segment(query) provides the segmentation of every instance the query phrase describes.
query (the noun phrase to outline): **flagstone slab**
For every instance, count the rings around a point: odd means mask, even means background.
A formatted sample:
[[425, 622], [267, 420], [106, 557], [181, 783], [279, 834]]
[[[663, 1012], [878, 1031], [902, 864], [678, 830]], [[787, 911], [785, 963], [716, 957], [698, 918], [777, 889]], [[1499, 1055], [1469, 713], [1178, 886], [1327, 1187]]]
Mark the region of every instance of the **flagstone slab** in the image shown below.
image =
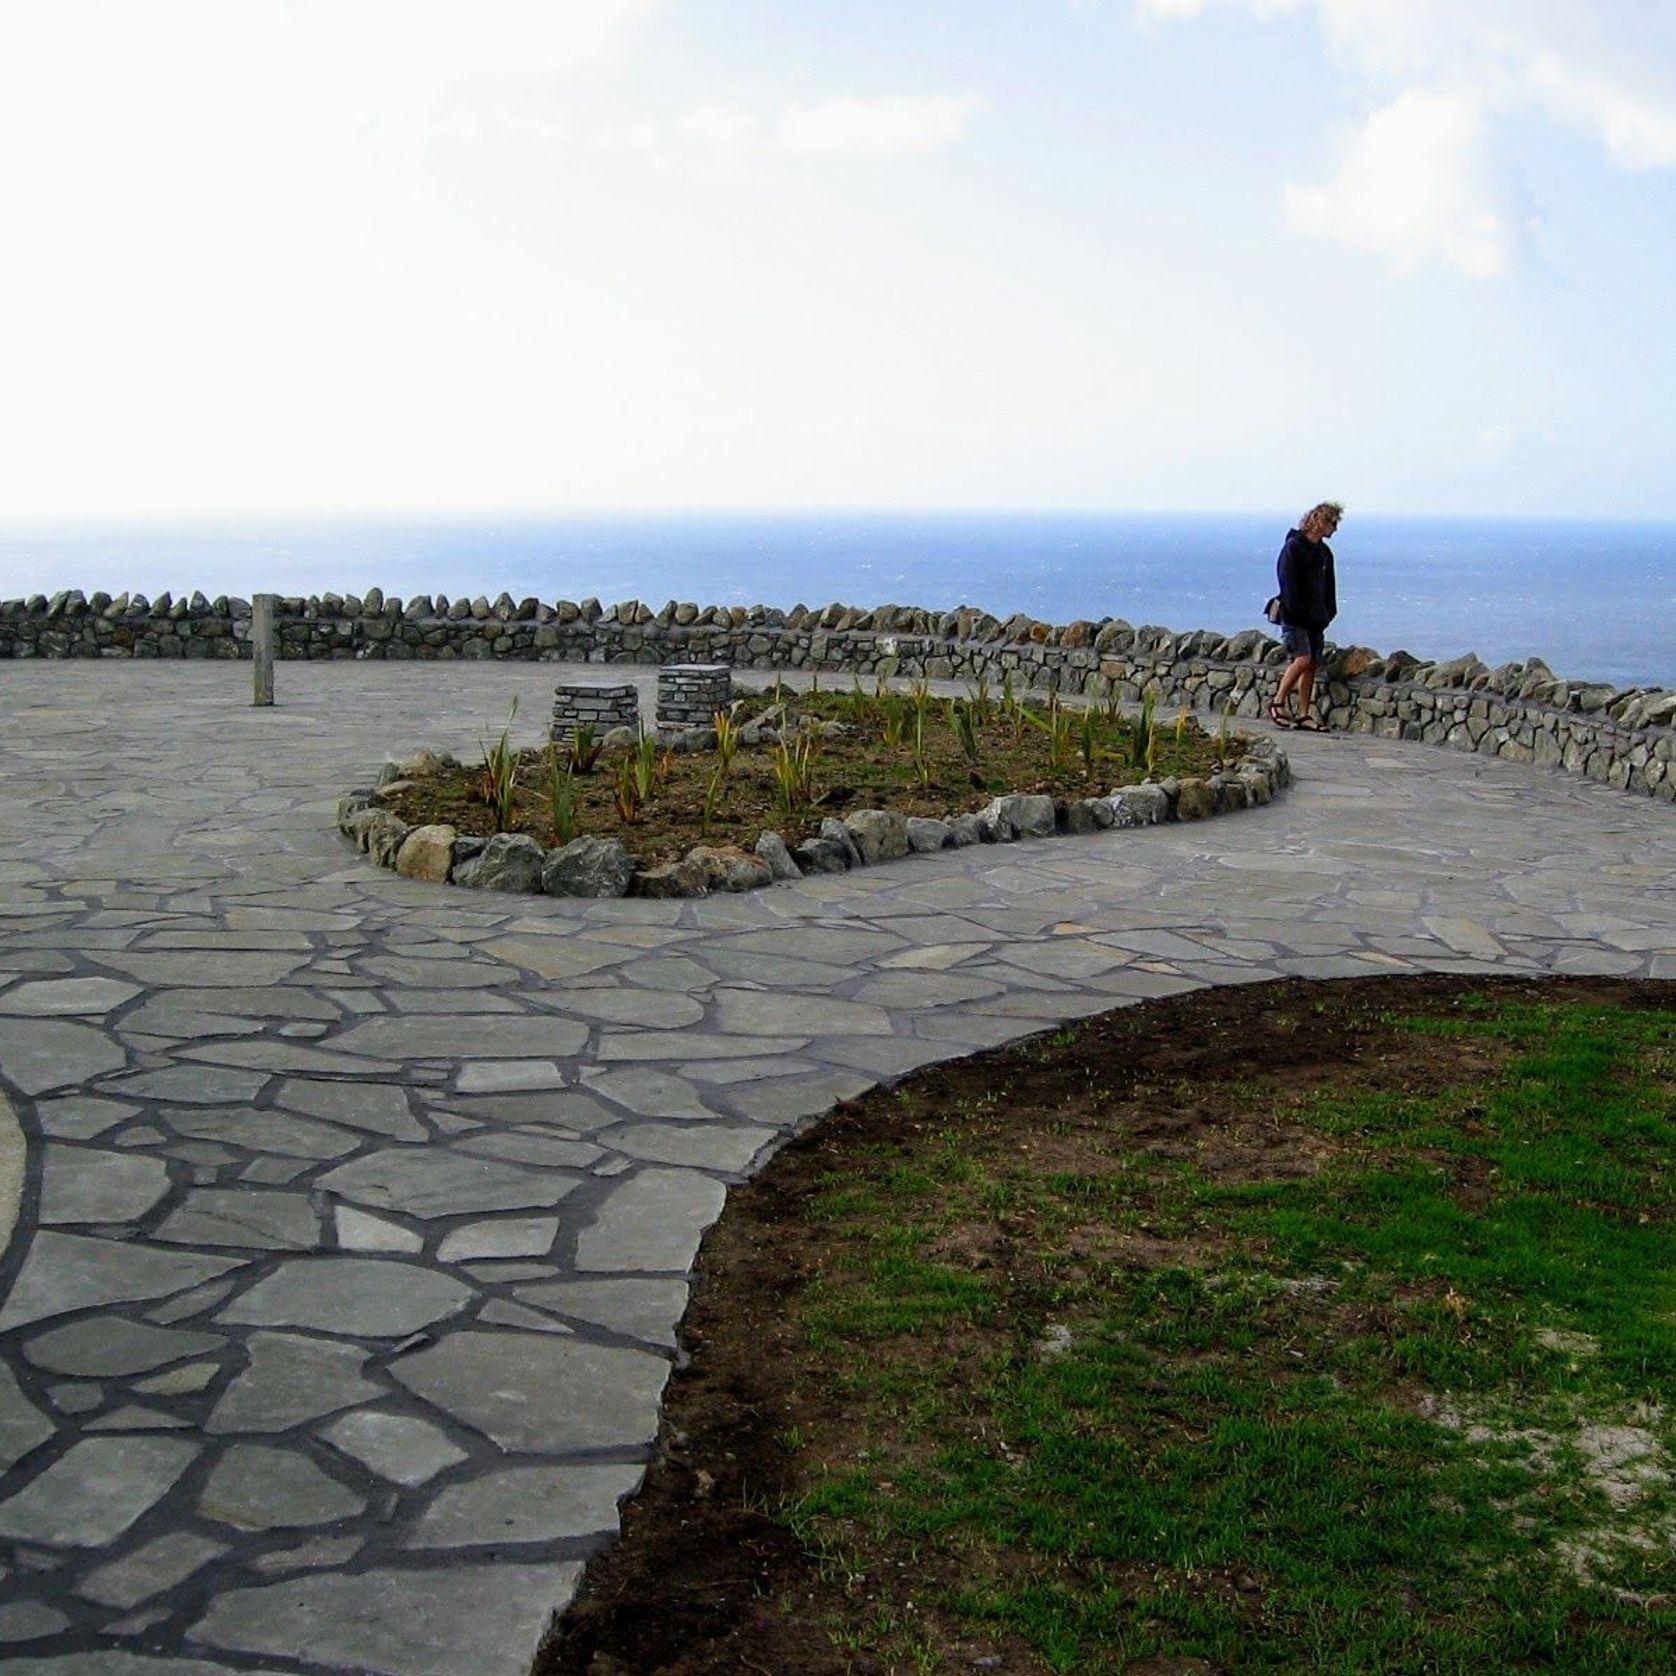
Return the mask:
[[121, 1559], [95, 1569], [76, 1585], [76, 1593], [103, 1605], [128, 1610], [175, 1586], [227, 1551], [225, 1544], [191, 1531], [173, 1531], [156, 1538]]
[[724, 945], [695, 948], [692, 956], [717, 976], [731, 982], [744, 981], [806, 989], [831, 988], [853, 976], [853, 968], [804, 958], [756, 953]]
[[620, 981], [651, 991], [699, 996], [715, 977], [704, 965], [683, 954], [663, 957], [638, 959], [627, 963], [617, 969], [615, 975]]
[[455, 1086], [464, 1094], [519, 1092], [561, 1087], [573, 1080], [573, 1074], [554, 1060], [532, 1059], [503, 1059], [472, 1062], [462, 1066], [455, 1079]]
[[0, 1506], [0, 1536], [54, 1548], [99, 1548], [115, 1540], [172, 1488], [198, 1452], [198, 1445], [180, 1438], [142, 1437], [90, 1438], [74, 1444], [59, 1460]]
[[57, 1428], [26, 1396], [9, 1368], [0, 1362], [0, 1473], [4, 1473], [56, 1434]]
[[949, 1056], [947, 1048], [911, 1038], [898, 1036], [843, 1038], [822, 1042], [818, 1055], [824, 1060], [868, 1073], [876, 1078], [893, 1080], [925, 1065], [937, 1062]]
[[811, 1074], [819, 1068], [812, 1060], [798, 1057], [766, 1056], [760, 1058], [744, 1060], [728, 1059], [681, 1062], [681, 1073], [695, 1082], [726, 1086], [775, 1078]]
[[134, 1381], [134, 1388], [144, 1393], [169, 1396], [191, 1393], [204, 1389], [219, 1375], [221, 1368], [219, 1362], [201, 1362]]
[[334, 1447], [381, 1477], [409, 1488], [416, 1488], [469, 1457], [438, 1426], [416, 1417], [363, 1408], [338, 1419], [322, 1429], [321, 1435]]
[[165, 1219], [152, 1236], [159, 1241], [177, 1244], [269, 1250], [311, 1250], [320, 1243], [319, 1219], [306, 1193], [245, 1189], [194, 1188], [188, 1191], [178, 1208]]
[[299, 1328], [367, 1338], [400, 1338], [458, 1313], [472, 1301], [476, 1292], [456, 1280], [411, 1262], [334, 1254], [284, 1259], [276, 1269], [222, 1309], [216, 1318], [225, 1324]]
[[193, 928], [150, 931], [130, 946], [138, 950], [165, 950], [218, 949], [254, 951], [313, 953], [312, 945], [306, 936], [296, 932], [248, 930], [212, 925], [205, 925]]
[[943, 971], [881, 972], [853, 990], [853, 999], [884, 1008], [937, 1007], [1004, 994], [1005, 986], [994, 979]]
[[165, 1041], [170, 1043], [255, 1035], [264, 1028], [265, 1021], [258, 1018], [191, 1009], [165, 998], [152, 1000], [126, 1013], [112, 1027], [132, 1042]]
[[996, 959], [1015, 965], [1028, 967], [1034, 972], [1071, 980], [1085, 979], [1125, 965], [1132, 957], [1129, 953], [1085, 939], [1069, 939], [1027, 947], [1004, 947], [996, 951]]
[[85, 1430], [91, 1433], [184, 1430], [193, 1430], [193, 1422], [183, 1415], [140, 1404], [129, 1404], [119, 1409], [99, 1415], [86, 1424]]
[[482, 1058], [541, 1059], [573, 1055], [585, 1045], [589, 1032], [585, 1025], [553, 1015], [532, 1016], [522, 1014], [454, 1019], [434, 1016], [386, 1015], [362, 1020], [337, 1037], [334, 1045], [344, 1054], [373, 1056], [403, 1062], [415, 1058], [455, 1058], [469, 1061]]
[[427, 1130], [411, 1113], [406, 1089], [394, 1083], [353, 1083], [290, 1077], [279, 1085], [274, 1097], [275, 1106], [397, 1140], [416, 1141], [427, 1139]]
[[[848, 966], [859, 965], [898, 951], [905, 946], [904, 939], [889, 931], [826, 923], [807, 926], [748, 930], [728, 939], [725, 947], [753, 954], [805, 959], [812, 948], [818, 948], [824, 962]], [[852, 885], [857, 882], [846, 877], [844, 884]]]
[[55, 1088], [81, 1086], [102, 1075], [126, 1066], [126, 1050], [98, 1028], [66, 1019], [0, 1018], [0, 1067], [15, 1086], [27, 1095], [36, 1095]]
[[851, 1098], [873, 1086], [873, 1078], [858, 1072], [831, 1071], [807, 1078], [789, 1078], [727, 1089], [726, 1102], [743, 1116], [765, 1124], [790, 1125], [827, 1111], [840, 1100]]
[[388, 993], [384, 998], [395, 1011], [406, 1014], [462, 1016], [495, 1013], [507, 1014], [522, 1012], [519, 1001], [486, 988], [469, 990], [398, 990]]
[[[499, 938], [482, 943], [478, 947], [484, 955], [551, 980], [570, 979], [619, 965], [632, 955], [632, 949], [583, 942], [568, 936], [557, 936], [550, 933], [540, 936]], [[513, 981], [514, 973], [503, 970], [502, 981]]]
[[[914, 1027], [917, 1034], [928, 1040], [950, 1044], [972, 1050], [999, 1046], [1031, 1033], [1029, 1024], [1003, 1017], [968, 1014], [929, 1015], [917, 1021]], [[1051, 1017], [1052, 1013], [1032, 1015]]]
[[432, 1347], [394, 1361], [389, 1368], [395, 1378], [439, 1412], [484, 1435], [505, 1450], [556, 1456], [605, 1448], [648, 1449], [657, 1432], [659, 1399], [670, 1369], [669, 1360], [646, 1351], [590, 1343], [580, 1338], [469, 1327], [449, 1334]]
[[249, 1532], [316, 1526], [354, 1517], [364, 1509], [364, 1499], [330, 1476], [300, 1451], [257, 1444], [235, 1444], [228, 1448], [212, 1470], [198, 1501], [198, 1513], [209, 1521]]
[[365, 1142], [344, 1129], [282, 1111], [240, 1107], [229, 1109], [174, 1107], [160, 1109], [158, 1116], [179, 1135], [221, 1144], [254, 1153], [265, 1153], [315, 1161], [328, 1161], [356, 1152]]
[[361, 1346], [285, 1332], [252, 1332], [247, 1342], [249, 1362], [222, 1395], [203, 1426], [208, 1434], [279, 1433], [301, 1424], [383, 1396], [385, 1389], [362, 1376], [369, 1356]]
[[619, 1503], [638, 1489], [645, 1470], [641, 1464], [562, 1465], [512, 1465], [440, 1490], [405, 1545], [414, 1549], [442, 1549], [500, 1544], [543, 1543], [616, 1534]]
[[[340, 1019], [340, 1009], [329, 1000], [301, 986], [171, 988], [154, 991], [150, 999], [128, 1017], [132, 1019], [142, 1012], [148, 1016], [176, 1008], [195, 1017], [204, 1016], [238, 1022], [272, 1019], [309, 1020], [331, 1023]], [[200, 1033], [194, 1030], [178, 1030], [164, 1024], [142, 1026], [162, 1034], [190, 1038]]]
[[576, 1179], [487, 1158], [425, 1148], [394, 1148], [381, 1150], [341, 1165], [319, 1178], [316, 1186], [360, 1204], [426, 1218], [481, 1212], [552, 1207], [574, 1191]]
[[425, 1241], [419, 1233], [348, 1205], [334, 1206], [333, 1218], [339, 1247], [345, 1250], [359, 1252], [377, 1251], [410, 1253], [422, 1250]]
[[579, 1017], [610, 1024], [655, 1027], [659, 1029], [680, 1029], [698, 1023], [705, 1013], [702, 1005], [688, 996], [631, 989], [608, 989], [582, 990], [570, 987], [555, 995], [534, 996], [541, 1004]]
[[372, 1676], [527, 1676], [528, 1665], [555, 1610], [569, 1602], [581, 1573], [580, 1563], [549, 1563], [528, 1565], [486, 1563], [410, 1570], [380, 1569], [349, 1575], [318, 1575], [222, 1593], [189, 1632], [199, 1643], [261, 1656], [283, 1657]]
[[[625, 1066], [618, 1069], [603, 1071], [588, 1070], [583, 1073], [589, 1088], [628, 1111], [650, 1117], [714, 1118], [717, 1114], [685, 1079], [674, 1072], [643, 1066]], [[611, 1113], [610, 1121], [620, 1121], [621, 1113]]]
[[247, 1105], [254, 1100], [269, 1080], [265, 1073], [253, 1070], [202, 1065], [176, 1065], [140, 1072], [105, 1085], [105, 1091], [125, 1097], [192, 1105]]
[[753, 1127], [731, 1126], [719, 1121], [706, 1123], [641, 1123], [625, 1125], [599, 1133], [601, 1144], [632, 1157], [651, 1162], [682, 1165], [737, 1174], [744, 1171], [755, 1156], [775, 1138], [771, 1130]]
[[19, 1598], [0, 1605], [0, 1644], [10, 1645], [43, 1639], [69, 1627], [70, 1621], [63, 1612], [39, 1599]]
[[447, 1109], [481, 1123], [514, 1128], [549, 1127], [557, 1131], [583, 1134], [620, 1119], [620, 1113], [582, 1089], [487, 1095], [453, 1096], [446, 1101]]
[[161, 1159], [88, 1149], [61, 1147], [50, 1150], [43, 1167], [39, 1220], [44, 1224], [113, 1223], [132, 1221], [144, 1216], [169, 1192], [171, 1184], [167, 1167]]
[[809, 1035], [705, 1035], [694, 1032], [628, 1031], [609, 1035], [600, 1045], [597, 1057], [602, 1064], [630, 1061], [695, 1063], [708, 1059], [735, 1059], [755, 1057], [778, 1057], [797, 1052], [809, 1046]]
[[101, 977], [82, 977], [16, 984], [0, 994], [0, 1014], [45, 1017], [68, 1015], [102, 1015], [143, 993], [139, 985]]
[[[882, 1008], [824, 995], [801, 995], [783, 992], [722, 989], [715, 993], [715, 1015], [719, 1029], [741, 1037], [790, 1036], [808, 1038], [830, 1035], [888, 1035], [894, 1032], [889, 1014]], [[794, 1050], [803, 1044], [789, 1044]]]
[[598, 1272], [670, 1271], [684, 1274], [690, 1269], [703, 1234], [720, 1213], [726, 1192], [721, 1182], [692, 1170], [650, 1168], [641, 1170], [612, 1189], [590, 1225], [579, 1236], [574, 1264], [579, 1271]]
[[223, 950], [217, 949], [194, 952], [111, 950], [100, 952], [99, 963], [123, 972], [148, 988], [166, 989], [203, 988], [261, 988], [282, 983], [307, 964], [307, 955]]
[[35, 1103], [35, 1114], [41, 1129], [54, 1138], [70, 1140], [89, 1140], [104, 1134], [128, 1117], [135, 1115], [141, 1108], [129, 1102], [74, 1095], [40, 1100]]
[[48, 1230], [35, 1234], [22, 1268], [0, 1312], [0, 1332], [80, 1309], [172, 1296], [243, 1265], [242, 1259], [160, 1250], [131, 1241], [113, 1241]]
[[518, 973], [509, 967], [482, 963], [465, 964], [448, 960], [411, 958], [397, 955], [368, 957], [360, 965], [367, 975], [397, 987], [449, 989], [466, 988], [496, 988], [516, 983]]
[[215, 1064], [256, 1068], [289, 1075], [396, 1076], [403, 1068], [395, 1061], [383, 1062], [287, 1042], [233, 1040], [179, 1049], [181, 1058]]
[[162, 1328], [108, 1314], [86, 1317], [35, 1336], [24, 1345], [28, 1361], [47, 1372], [94, 1378], [104, 1378], [149, 1373], [168, 1364], [219, 1351], [227, 1342], [223, 1336], [197, 1331]]
[[558, 1218], [500, 1218], [477, 1222], [452, 1230], [438, 1246], [437, 1257], [440, 1262], [467, 1262], [483, 1260], [543, 1257], [551, 1250], [558, 1233]]
[[629, 1278], [524, 1283], [513, 1288], [517, 1297], [538, 1308], [597, 1325], [622, 1336], [671, 1349], [676, 1345], [676, 1326], [685, 1310], [690, 1284], [684, 1279], [669, 1277]]
[[513, 1132], [492, 1132], [467, 1135], [455, 1142], [455, 1150], [472, 1155], [566, 1170], [587, 1170], [605, 1156], [603, 1148], [593, 1143], [558, 1136]]

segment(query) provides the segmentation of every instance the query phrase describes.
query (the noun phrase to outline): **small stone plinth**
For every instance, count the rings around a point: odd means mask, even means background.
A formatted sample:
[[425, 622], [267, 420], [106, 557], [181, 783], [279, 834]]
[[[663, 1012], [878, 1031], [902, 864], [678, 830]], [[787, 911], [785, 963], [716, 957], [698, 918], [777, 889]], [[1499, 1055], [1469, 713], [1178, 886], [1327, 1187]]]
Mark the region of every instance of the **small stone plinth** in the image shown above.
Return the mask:
[[678, 664], [664, 666], [659, 670], [657, 694], [657, 720], [660, 726], [685, 727], [710, 726], [717, 711], [726, 711], [732, 702], [732, 671], [730, 666], [719, 664]]
[[579, 726], [589, 726], [597, 740], [614, 727], [624, 726], [637, 729], [639, 724], [638, 687], [632, 683], [578, 682], [556, 686], [550, 737], [557, 744], [569, 744]]

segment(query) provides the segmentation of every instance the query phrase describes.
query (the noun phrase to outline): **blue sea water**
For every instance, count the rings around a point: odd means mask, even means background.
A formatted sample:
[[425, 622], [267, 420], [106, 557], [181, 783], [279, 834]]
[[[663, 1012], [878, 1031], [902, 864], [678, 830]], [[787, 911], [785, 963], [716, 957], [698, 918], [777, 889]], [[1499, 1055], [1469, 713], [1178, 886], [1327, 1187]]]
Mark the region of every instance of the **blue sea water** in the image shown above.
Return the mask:
[[[331, 591], [528, 597], [714, 603], [976, 605], [1002, 616], [1018, 610], [1052, 622], [1117, 615], [1133, 622], [1230, 632], [1259, 624], [1287, 514], [765, 512], [399, 520], [371, 518], [170, 525], [0, 527], [0, 597], [58, 590], [301, 594]], [[1676, 523], [1407, 517], [1351, 513], [1335, 540], [1341, 611], [1332, 639], [1439, 658], [1474, 651], [1491, 664], [1539, 655], [1561, 674], [1628, 685], [1676, 685]]]

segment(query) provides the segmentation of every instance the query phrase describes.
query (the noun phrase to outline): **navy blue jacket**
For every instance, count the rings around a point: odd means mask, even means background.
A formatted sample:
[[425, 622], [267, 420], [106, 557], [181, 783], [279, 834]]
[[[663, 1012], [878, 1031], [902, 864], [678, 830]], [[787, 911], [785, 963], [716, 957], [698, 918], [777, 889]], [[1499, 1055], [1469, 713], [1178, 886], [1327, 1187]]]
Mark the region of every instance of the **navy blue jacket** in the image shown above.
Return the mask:
[[1281, 603], [1281, 621], [1288, 626], [1324, 630], [1336, 616], [1337, 606], [1333, 554], [1326, 542], [1312, 542], [1297, 529], [1291, 529], [1278, 556], [1277, 573]]

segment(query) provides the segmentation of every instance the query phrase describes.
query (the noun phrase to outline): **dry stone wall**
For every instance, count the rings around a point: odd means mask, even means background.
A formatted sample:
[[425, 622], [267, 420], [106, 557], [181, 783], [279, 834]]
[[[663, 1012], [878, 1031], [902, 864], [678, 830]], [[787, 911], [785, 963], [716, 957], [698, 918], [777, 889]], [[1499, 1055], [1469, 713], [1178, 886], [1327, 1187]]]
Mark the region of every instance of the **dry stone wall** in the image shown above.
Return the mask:
[[[280, 658], [509, 659], [621, 664], [722, 663], [738, 667], [940, 677], [1099, 694], [1255, 716], [1263, 711], [1286, 658], [1278, 643], [1255, 628], [1230, 636], [1101, 620], [1054, 626], [1019, 615], [1003, 620], [974, 608], [701, 606], [673, 601], [655, 612], [646, 604], [437, 597], [391, 598], [374, 589], [366, 594], [281, 599], [278, 613]], [[1330, 649], [1324, 695], [1332, 725], [1559, 769], [1676, 802], [1676, 691], [1567, 680], [1536, 659], [1490, 669], [1472, 655], [1440, 663], [1355, 647]], [[236, 658], [249, 656], [250, 604], [229, 598], [64, 593], [0, 602], [0, 657]]]

